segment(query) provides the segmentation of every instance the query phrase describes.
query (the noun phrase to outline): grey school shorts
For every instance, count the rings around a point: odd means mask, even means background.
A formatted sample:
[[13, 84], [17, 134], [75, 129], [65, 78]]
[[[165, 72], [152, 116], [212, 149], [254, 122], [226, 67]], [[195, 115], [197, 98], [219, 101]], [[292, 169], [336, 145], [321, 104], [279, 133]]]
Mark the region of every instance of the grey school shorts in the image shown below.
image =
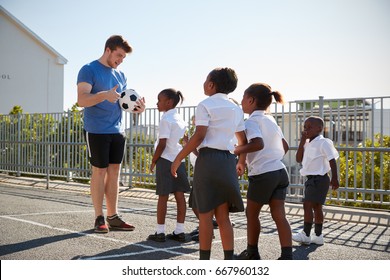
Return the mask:
[[172, 162], [166, 159], [160, 157], [156, 163], [156, 195], [168, 195], [175, 192], [182, 192], [186, 193], [190, 191], [190, 187], [186, 171], [184, 162], [181, 163], [177, 171], [177, 176], [176, 178], [171, 175], [171, 166]]
[[306, 179], [305, 186], [303, 202], [304, 201], [316, 203], [323, 204], [325, 203], [330, 184], [330, 179], [327, 173], [324, 175], [311, 175], [307, 176], [307, 181]]
[[249, 176], [249, 185], [247, 195], [247, 199], [254, 201], [260, 204], [269, 204], [271, 199], [285, 200], [287, 191], [287, 187], [289, 186], [289, 181], [288, 174], [284, 168], [279, 170], [269, 172], [253, 176]]

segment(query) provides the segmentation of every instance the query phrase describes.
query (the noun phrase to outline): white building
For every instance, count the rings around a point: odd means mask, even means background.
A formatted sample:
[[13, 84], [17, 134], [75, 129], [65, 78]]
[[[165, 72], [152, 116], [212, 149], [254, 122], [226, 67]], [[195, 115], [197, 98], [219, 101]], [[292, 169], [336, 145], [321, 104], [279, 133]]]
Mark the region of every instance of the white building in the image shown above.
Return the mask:
[[68, 61], [49, 45], [1, 6], [0, 7], [0, 114], [8, 114], [16, 104], [21, 106], [24, 113], [45, 113], [62, 112], [64, 105], [64, 66]]

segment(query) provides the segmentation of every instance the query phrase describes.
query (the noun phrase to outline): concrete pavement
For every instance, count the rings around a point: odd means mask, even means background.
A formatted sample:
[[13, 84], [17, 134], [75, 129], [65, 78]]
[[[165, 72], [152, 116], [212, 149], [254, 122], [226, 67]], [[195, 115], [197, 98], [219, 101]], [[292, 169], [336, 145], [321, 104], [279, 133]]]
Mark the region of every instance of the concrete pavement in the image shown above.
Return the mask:
[[[111, 232], [107, 234], [96, 234], [92, 231], [94, 214], [89, 194], [89, 186], [84, 184], [58, 182], [52, 181], [47, 191], [45, 180], [0, 175], [0, 219], [2, 226], [0, 230], [0, 259], [5, 260], [45, 260], [49, 259], [60, 260], [81, 259], [152, 260], [161, 259], [194, 260], [198, 259], [198, 243], [190, 240], [185, 243], [170, 241], [159, 243], [146, 240], [147, 236], [154, 232], [156, 220], [156, 196], [152, 190], [121, 188], [119, 202], [120, 212], [126, 221], [133, 223], [136, 227], [135, 232]], [[298, 260], [390, 260], [390, 250], [389, 212], [325, 206], [326, 220], [324, 226], [325, 246], [302, 246], [294, 244], [294, 258]], [[273, 260], [279, 256], [280, 248], [276, 228], [267, 209], [261, 213], [262, 229], [259, 246], [263, 260]], [[235, 222], [235, 252], [240, 252], [246, 248], [246, 219], [244, 213], [233, 213], [230, 218]], [[286, 211], [293, 231], [299, 230], [303, 226], [302, 206], [298, 204], [286, 204]], [[212, 258], [218, 260], [223, 259], [222, 247], [218, 229], [216, 230], [212, 250]], [[175, 204], [171, 202], [168, 207], [167, 220], [167, 234], [174, 229], [176, 211]], [[196, 216], [188, 209], [185, 229], [188, 233], [197, 226]]]

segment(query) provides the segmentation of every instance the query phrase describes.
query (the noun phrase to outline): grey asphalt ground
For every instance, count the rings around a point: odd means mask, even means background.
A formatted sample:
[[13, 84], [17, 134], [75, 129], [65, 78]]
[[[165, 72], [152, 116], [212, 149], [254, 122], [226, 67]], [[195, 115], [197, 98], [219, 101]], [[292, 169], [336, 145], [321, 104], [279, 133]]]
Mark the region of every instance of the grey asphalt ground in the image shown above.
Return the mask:
[[[120, 213], [125, 220], [135, 225], [136, 229], [132, 232], [111, 231], [107, 234], [97, 234], [93, 232], [94, 214], [88, 185], [74, 183], [52, 182], [47, 190], [45, 180], [12, 177], [0, 174], [0, 260], [95, 260], [99, 259], [106, 260], [198, 260], [198, 243], [190, 240], [184, 243], [168, 240], [164, 244], [146, 240], [148, 235], [154, 233], [156, 221], [156, 196], [153, 191], [138, 189], [121, 188], [119, 201]], [[358, 209], [325, 206], [326, 220], [324, 227], [325, 246], [312, 245], [304, 246], [294, 243], [293, 249], [294, 259], [299, 260], [390, 260], [390, 211], [370, 211]], [[262, 229], [259, 246], [262, 260], [276, 260], [281, 253], [276, 228], [268, 209], [261, 213]], [[235, 224], [235, 252], [239, 253], [246, 248], [246, 221], [244, 213], [233, 213], [230, 218]], [[303, 213], [301, 204], [287, 204], [286, 209], [293, 232], [299, 230], [303, 227]], [[211, 259], [223, 260], [223, 253], [219, 231], [215, 228]], [[168, 234], [175, 228], [175, 205], [173, 200], [169, 202], [166, 225]], [[189, 233], [197, 226], [197, 219], [189, 208], [184, 230]]]

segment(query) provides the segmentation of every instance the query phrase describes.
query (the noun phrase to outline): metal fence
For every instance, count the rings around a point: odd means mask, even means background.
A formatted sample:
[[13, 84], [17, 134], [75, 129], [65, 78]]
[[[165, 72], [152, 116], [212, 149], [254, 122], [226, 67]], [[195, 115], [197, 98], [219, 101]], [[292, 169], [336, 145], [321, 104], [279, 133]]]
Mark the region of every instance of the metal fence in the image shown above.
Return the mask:
[[[302, 100], [289, 102], [283, 106], [279, 105], [272, 105], [269, 112], [274, 116], [281, 127], [290, 146], [290, 150], [284, 158], [290, 177], [287, 200], [299, 202], [302, 198], [304, 178], [299, 174], [300, 165], [294, 160], [304, 121], [310, 115], [320, 116], [325, 120], [324, 136], [332, 139], [341, 156], [338, 162], [340, 178], [340, 188], [336, 191], [329, 191], [328, 202], [360, 206], [380, 207], [390, 209], [390, 97], [379, 97], [344, 99], [325, 99], [320, 97], [316, 100]], [[0, 115], [0, 172], [21, 176], [37, 176], [46, 177], [48, 187], [51, 179], [70, 180], [89, 182], [90, 171], [82, 125], [82, 112], [67, 111], [62, 113], [39, 114]], [[156, 108], [149, 108], [140, 115], [126, 113], [124, 122], [128, 139], [120, 177], [121, 185], [131, 187], [155, 188], [155, 174], [148, 172], [153, 153], [153, 145], [157, 136], [158, 126], [161, 115]], [[196, 106], [177, 108], [190, 127]], [[245, 175], [240, 180], [243, 196], [248, 184]], [[192, 168], [187, 158], [187, 169], [190, 181], [192, 178]]]

